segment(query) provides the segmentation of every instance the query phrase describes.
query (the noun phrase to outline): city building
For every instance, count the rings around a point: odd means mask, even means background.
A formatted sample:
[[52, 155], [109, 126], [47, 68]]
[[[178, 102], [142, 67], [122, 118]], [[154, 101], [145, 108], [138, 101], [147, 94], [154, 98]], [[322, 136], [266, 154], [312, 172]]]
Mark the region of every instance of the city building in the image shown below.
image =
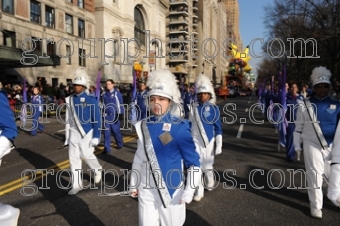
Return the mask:
[[194, 82], [197, 71], [198, 34], [196, 29], [198, 25], [198, 0], [170, 0], [170, 6], [168, 14], [166, 26], [167, 36], [167, 66], [176, 76], [181, 83], [190, 83]]
[[243, 44], [241, 36], [239, 29], [239, 20], [240, 14], [238, 0], [219, 0], [224, 3], [226, 7], [228, 16], [227, 23], [228, 37], [232, 43], [236, 45], [237, 46], [239, 51], [243, 51]]
[[199, 1], [199, 5], [198, 36], [199, 41], [198, 62], [198, 69], [199, 73], [202, 73], [211, 78], [214, 84], [215, 85], [221, 81], [220, 75], [217, 71], [217, 67], [220, 71], [220, 66], [223, 66], [217, 64], [218, 57], [221, 53], [221, 47], [218, 36], [219, 33], [222, 32], [218, 22], [219, 18], [217, 0], [206, 0], [204, 1]]
[[87, 39], [95, 39], [95, 28], [96, 24], [94, 10], [94, 0], [0, 0], [0, 75], [0, 79], [8, 83], [22, 82], [24, 77], [30, 85], [34, 85], [39, 80], [42, 85], [47, 84], [55, 87], [62, 83], [72, 80], [72, 73], [76, 68], [81, 67], [86, 68], [89, 75], [95, 79], [98, 70], [97, 61], [89, 58], [95, 54], [91, 49], [90, 43]]
[[166, 57], [166, 31], [165, 20], [169, 6], [169, 2], [165, 0], [96, 0], [95, 5], [95, 11], [96, 25], [95, 29], [96, 37], [105, 40], [105, 44], [96, 49], [98, 57], [100, 55], [104, 57], [98, 59], [99, 66], [103, 74], [102, 79], [112, 79], [117, 83], [131, 83], [133, 78], [133, 66], [136, 62], [141, 69], [137, 71], [138, 73], [138, 79], [142, 79], [143, 77], [147, 77], [149, 72], [153, 70], [165, 67]]

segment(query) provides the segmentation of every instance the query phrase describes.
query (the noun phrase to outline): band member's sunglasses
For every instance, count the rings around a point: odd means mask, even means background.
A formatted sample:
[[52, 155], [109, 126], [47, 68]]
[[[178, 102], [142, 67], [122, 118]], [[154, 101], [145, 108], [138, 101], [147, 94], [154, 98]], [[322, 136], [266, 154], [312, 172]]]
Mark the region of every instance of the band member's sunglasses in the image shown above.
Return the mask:
[[316, 85], [316, 88], [322, 89], [320, 88], [326, 88], [324, 89], [330, 88], [330, 85], [328, 84], [320, 84]]

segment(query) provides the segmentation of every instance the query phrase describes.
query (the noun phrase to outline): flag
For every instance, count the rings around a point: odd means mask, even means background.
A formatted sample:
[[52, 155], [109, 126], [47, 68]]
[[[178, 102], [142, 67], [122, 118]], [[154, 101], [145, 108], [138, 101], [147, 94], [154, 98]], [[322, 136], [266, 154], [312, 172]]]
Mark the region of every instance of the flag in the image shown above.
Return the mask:
[[286, 128], [288, 127], [288, 123], [285, 116], [287, 110], [286, 97], [287, 93], [286, 92], [286, 87], [285, 87], [287, 75], [286, 74], [286, 67], [284, 64], [282, 75], [280, 87], [281, 91], [280, 99], [280, 103], [282, 106], [282, 108], [280, 112], [281, 113], [280, 116], [281, 122], [279, 128], [280, 135], [279, 133], [280, 144], [285, 147], [286, 143]]
[[130, 120], [132, 123], [136, 123], [137, 121], [137, 109], [136, 102], [137, 90], [136, 86], [137, 86], [136, 78], [137, 74], [136, 76], [136, 72], [137, 71], [133, 70], [133, 79], [132, 96], [131, 108], [130, 115]]
[[96, 91], [95, 95], [97, 99], [98, 103], [100, 100], [100, 92], [101, 91], [100, 87], [101, 89], [100, 85], [101, 73], [100, 69], [99, 69], [96, 82]]

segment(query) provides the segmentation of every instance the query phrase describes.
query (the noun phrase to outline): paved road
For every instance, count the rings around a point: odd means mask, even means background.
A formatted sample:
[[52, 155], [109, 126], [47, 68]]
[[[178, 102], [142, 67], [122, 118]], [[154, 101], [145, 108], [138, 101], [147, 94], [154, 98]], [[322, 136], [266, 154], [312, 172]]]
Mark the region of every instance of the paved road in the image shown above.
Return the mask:
[[[226, 101], [219, 101], [223, 122], [223, 153], [216, 157], [215, 166], [216, 174], [219, 182], [214, 190], [210, 192], [205, 192], [205, 197], [199, 202], [193, 202], [187, 206], [187, 219], [185, 225], [195, 225], [199, 226], [220, 225], [340, 225], [339, 209], [334, 207], [325, 197], [322, 221], [310, 217], [309, 208], [309, 203], [306, 189], [287, 189], [301, 186], [300, 175], [291, 176], [290, 170], [304, 169], [303, 161], [292, 163], [286, 161], [284, 150], [278, 151], [276, 130], [267, 122], [258, 125], [251, 121], [252, 105], [256, 103], [255, 96], [231, 98]], [[19, 221], [19, 225], [27, 226], [32, 225], [78, 226], [89, 225], [138, 225], [138, 200], [123, 196], [106, 197], [103, 188], [112, 185], [116, 188], [107, 188], [105, 193], [124, 191], [124, 186], [127, 182], [123, 169], [130, 169], [136, 147], [136, 140], [134, 130], [123, 130], [125, 143], [124, 148], [120, 150], [112, 148], [112, 153], [108, 155], [97, 155], [104, 169], [114, 172], [106, 174], [104, 183], [96, 188], [87, 189], [74, 196], [67, 196], [68, 189], [60, 189], [68, 186], [69, 177], [66, 170], [69, 166], [67, 149], [57, 150], [64, 142], [64, 126], [54, 118], [49, 118], [50, 123], [46, 125], [46, 131], [36, 137], [31, 137], [21, 130], [16, 141], [17, 149], [4, 158], [0, 171], [1, 175], [0, 188], [1, 202], [10, 204], [20, 208], [21, 214]], [[34, 182], [24, 186], [21, 178], [22, 173], [29, 169], [53, 169], [55, 175], [42, 175], [38, 173]], [[254, 109], [254, 120], [263, 120], [260, 112]], [[84, 176], [85, 184], [90, 184], [90, 179], [88, 171]], [[28, 181], [31, 174], [26, 174]], [[98, 154], [103, 147], [99, 147]], [[268, 177], [272, 183], [267, 182]], [[22, 195], [23, 191], [27, 194]], [[229, 104], [228, 108], [224, 107]]]

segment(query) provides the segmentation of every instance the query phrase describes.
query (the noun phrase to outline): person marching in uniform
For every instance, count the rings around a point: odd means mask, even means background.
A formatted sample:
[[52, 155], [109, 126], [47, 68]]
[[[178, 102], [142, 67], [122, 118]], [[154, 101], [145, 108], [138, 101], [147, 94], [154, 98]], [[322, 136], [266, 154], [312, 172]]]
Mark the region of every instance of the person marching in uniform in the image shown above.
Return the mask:
[[42, 97], [39, 93], [39, 87], [34, 87], [33, 90], [33, 95], [31, 98], [32, 107], [33, 113], [32, 128], [31, 132], [31, 136], [36, 136], [37, 134], [37, 129], [39, 129], [41, 133], [42, 132], [44, 131], [44, 127], [39, 121], [39, 117], [40, 119], [42, 112], [43, 114], [43, 107], [44, 101]]
[[[0, 90], [0, 107], [1, 111], [0, 118], [0, 164], [1, 166], [1, 161], [4, 156], [10, 153], [15, 147], [12, 141], [17, 137], [18, 133], [17, 128], [13, 114], [8, 102], [7, 95], [5, 91]], [[5, 226], [17, 226], [18, 220], [20, 214], [20, 210], [9, 205], [0, 203], [0, 225]]]
[[[292, 162], [296, 161], [295, 160], [296, 153], [295, 151], [293, 139], [293, 135], [295, 128], [296, 113], [298, 108], [297, 109], [298, 100], [301, 100], [300, 101], [304, 99], [303, 96], [298, 94], [298, 87], [296, 83], [292, 83], [290, 86], [290, 91], [287, 95], [286, 101], [287, 105], [287, 111], [285, 115], [286, 118], [288, 122], [288, 125], [286, 129], [286, 146], [285, 144], [286, 152], [286, 157], [287, 161]], [[297, 160], [299, 161], [300, 160], [300, 156], [298, 156]]]
[[[181, 113], [181, 97], [175, 77], [168, 69], [160, 69], [152, 72], [148, 78], [147, 85], [150, 89], [148, 93], [147, 106], [153, 115], [143, 120], [136, 123], [135, 126], [138, 136], [137, 145], [137, 150], [133, 161], [130, 185], [131, 197], [138, 197], [139, 209], [139, 225], [158, 226], [180, 226], [184, 224], [186, 216], [186, 208], [185, 203], [191, 203], [196, 187], [201, 177], [200, 170], [199, 156], [195, 150], [195, 145], [191, 133], [191, 122], [179, 117]], [[188, 171], [186, 187], [184, 184], [183, 164]]]
[[330, 171], [330, 167], [329, 163], [331, 150], [332, 147], [337, 124], [340, 116], [340, 105], [339, 101], [329, 96], [331, 81], [330, 83], [331, 72], [324, 67], [317, 67], [313, 69], [311, 77], [314, 93], [309, 98], [305, 98], [303, 101], [299, 101], [300, 105], [297, 112], [294, 135], [294, 144], [296, 152], [301, 152], [301, 141], [303, 144], [303, 150], [306, 172], [307, 173], [308, 193], [310, 204], [311, 216], [318, 218], [322, 218], [323, 197], [322, 187], [323, 177], [327, 182]]
[[89, 95], [85, 92], [87, 81], [86, 79], [88, 76], [85, 69], [79, 68], [75, 72], [75, 77], [73, 83], [74, 94], [69, 97], [69, 105], [66, 110], [66, 121], [70, 125], [65, 128], [69, 128], [67, 145], [69, 145], [69, 154], [70, 166], [72, 173], [72, 189], [67, 193], [70, 195], [75, 195], [84, 188], [83, 186], [81, 174], [82, 164], [82, 157], [91, 169], [95, 171], [95, 176], [94, 181], [98, 184], [101, 180], [101, 171], [102, 167], [99, 163], [98, 160], [94, 154], [94, 148], [99, 144], [101, 131], [100, 132], [101, 124], [101, 119], [100, 112], [97, 100], [94, 96]]
[[[222, 129], [221, 125], [219, 108], [215, 105], [216, 101], [216, 98], [214, 90], [210, 80], [207, 76], [200, 74], [196, 80], [197, 93], [198, 97], [198, 104], [191, 106], [189, 119], [193, 124], [192, 129], [192, 133], [196, 148], [200, 156], [200, 160], [201, 168], [205, 174], [205, 175], [195, 195], [194, 200], [198, 202], [204, 197], [204, 186], [209, 190], [212, 190], [214, 183], [214, 174], [213, 172], [214, 156], [222, 153]], [[214, 146], [216, 140], [215, 153], [214, 150]]]
[[117, 88], [114, 88], [114, 82], [111, 78], [106, 81], [106, 92], [102, 96], [103, 101], [104, 105], [104, 112], [105, 110], [104, 119], [104, 148], [102, 154], [106, 154], [110, 153], [111, 149], [111, 131], [115, 139], [117, 145], [117, 149], [121, 149], [123, 146], [123, 140], [122, 135], [120, 129], [120, 123], [119, 114], [123, 113], [124, 109], [122, 105], [123, 103], [122, 96], [120, 92]]
[[145, 103], [145, 98], [147, 94], [147, 90], [146, 87], [145, 82], [146, 81], [142, 80], [140, 81], [139, 82], [139, 91], [137, 93], [137, 98], [136, 96], [137, 101], [137, 105], [139, 108], [140, 112], [138, 114], [139, 117], [138, 120], [139, 121], [147, 117], [147, 109]]
[[185, 84], [184, 87], [183, 98], [182, 96], [184, 108], [185, 118], [188, 119], [189, 115], [189, 106], [194, 99], [194, 95], [190, 89], [188, 84]]

